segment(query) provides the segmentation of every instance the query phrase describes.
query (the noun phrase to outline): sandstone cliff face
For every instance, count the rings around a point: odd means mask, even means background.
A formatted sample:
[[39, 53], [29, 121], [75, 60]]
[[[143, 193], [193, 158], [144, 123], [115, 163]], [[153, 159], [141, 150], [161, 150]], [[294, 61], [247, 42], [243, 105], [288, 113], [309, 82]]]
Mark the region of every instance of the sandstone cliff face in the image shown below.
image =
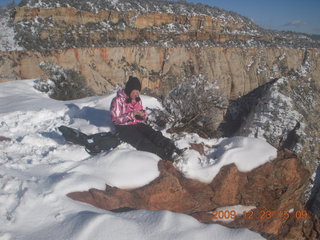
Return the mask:
[[25, 51], [0, 52], [0, 81], [19, 79], [45, 77], [38, 64], [43, 61], [50, 61], [64, 68], [70, 68], [80, 72], [85, 78], [89, 86], [99, 95], [112, 90], [117, 84], [123, 84], [129, 75], [136, 75], [142, 79], [144, 88], [151, 89], [154, 94], [165, 95], [186, 77], [202, 74], [210, 81], [216, 81], [227, 97], [233, 99], [243, 95], [274, 78], [281, 77], [291, 70], [299, 69], [307, 51], [313, 65], [310, 70], [310, 74], [318, 83], [320, 74], [319, 65], [319, 49], [313, 48], [313, 41], [305, 36], [286, 35], [262, 29], [249, 20], [239, 15], [216, 8], [197, 4], [152, 1], [148, 0], [134, 2], [118, 0], [117, 4], [107, 1], [95, 1], [89, 4], [72, 1], [36, 1], [26, 0], [11, 14], [10, 23], [15, 31], [15, 39]]
[[[144, 88], [148, 88], [158, 95], [165, 95], [174, 87], [186, 77], [202, 74], [211, 81], [216, 81], [228, 98], [234, 99], [249, 92], [273, 78], [277, 78], [286, 75], [288, 71], [300, 69], [303, 62], [305, 51], [296, 49], [257, 49], [213, 47], [182, 47], [127, 47], [89, 48], [58, 50], [47, 53], [29, 51], [9, 52], [1, 52], [1, 82], [16, 79], [25, 79], [45, 77], [39, 65], [41, 61], [52, 62], [63, 67], [77, 70], [85, 77], [87, 84], [95, 90], [97, 94], [102, 94], [111, 90], [118, 84], [123, 85], [129, 75], [135, 75], [142, 80]], [[319, 86], [320, 65], [319, 50], [309, 50], [311, 66], [310, 77], [314, 78]]]
[[[121, 3], [116, 3], [120, 6], [115, 6], [108, 2], [102, 3], [106, 6], [100, 6], [95, 2], [93, 7], [89, 7], [84, 3], [74, 4], [67, 3], [68, 7], [64, 7], [65, 4], [57, 4], [57, 0], [46, 4], [30, 4], [22, 4], [22, 7], [18, 8], [14, 15], [13, 25], [18, 33], [17, 38], [20, 43], [27, 49], [38, 50], [44, 50], [62, 48], [87, 47], [96, 47], [135, 44], [136, 45], [148, 45], [151, 43], [155, 45], [170, 41], [179, 42], [202, 41], [207, 41], [224, 42], [231, 39], [235, 40], [238, 38], [243, 40], [256, 39], [263, 39], [274, 40], [274, 37], [261, 36], [257, 37], [258, 27], [248, 20], [236, 14], [232, 15], [215, 8], [199, 9], [195, 6], [190, 7], [188, 4], [171, 3], [165, 2], [169, 7], [166, 7], [154, 1], [146, 1], [143, 5], [150, 3], [150, 6], [129, 6], [133, 3], [125, 3], [124, 10], [119, 10]], [[30, 40], [36, 40], [36, 44]], [[249, 36], [248, 32], [253, 34]]]
[[50, 8], [46, 9], [40, 8], [33, 8], [24, 7], [19, 8], [15, 16], [14, 23], [26, 20], [34, 20], [35, 18], [39, 18], [43, 19], [51, 17], [53, 21], [59, 23], [60, 28], [64, 28], [68, 25], [74, 25], [92, 23], [98, 23], [102, 21], [108, 21], [112, 24], [119, 24], [121, 21], [129, 27], [141, 29], [162, 26], [168, 24], [180, 24], [187, 25], [189, 31], [195, 31], [199, 30], [205, 33], [221, 33], [226, 27], [231, 31], [241, 30], [244, 27], [245, 23], [239, 23], [234, 20], [225, 23], [223, 20], [216, 19], [210, 16], [195, 16], [177, 15], [173, 13], [159, 13], [155, 12], [138, 14], [134, 11], [129, 11], [123, 12], [108, 10], [103, 10], [96, 13], [88, 11], [83, 11], [73, 8], [67, 8], [63, 7], [59, 8]]

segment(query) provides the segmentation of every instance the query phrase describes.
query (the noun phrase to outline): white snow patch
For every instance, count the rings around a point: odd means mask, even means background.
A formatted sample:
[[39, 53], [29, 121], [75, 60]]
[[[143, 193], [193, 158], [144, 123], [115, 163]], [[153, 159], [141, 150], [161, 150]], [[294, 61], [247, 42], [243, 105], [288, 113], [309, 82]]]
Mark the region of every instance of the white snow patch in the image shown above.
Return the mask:
[[[0, 84], [0, 136], [10, 137], [11, 141], [0, 142], [0, 239], [12, 240], [73, 239], [77, 240], [92, 239], [128, 239], [162, 239], [263, 239], [260, 235], [245, 229], [231, 229], [215, 224], [210, 225], [202, 224], [192, 217], [167, 211], [148, 211], [144, 210], [116, 213], [99, 209], [89, 205], [71, 200], [64, 195], [73, 191], [84, 191], [90, 188], [104, 189], [106, 184], [123, 188], [134, 188], [147, 184], [159, 175], [157, 165], [159, 158], [154, 154], [137, 151], [126, 144], [122, 144], [114, 150], [90, 157], [81, 146], [66, 144], [57, 128], [62, 124], [77, 128], [87, 133], [93, 133], [112, 130], [109, 108], [113, 95], [87, 98], [73, 101], [56, 101], [33, 89], [33, 80], [12, 81]], [[207, 180], [224, 164], [235, 162], [240, 169], [246, 171], [255, 167], [269, 159], [273, 150], [266, 144], [253, 139], [235, 138], [236, 139], [203, 140], [204, 143], [213, 146], [207, 148], [207, 157], [203, 158], [192, 151], [187, 151], [180, 165], [181, 169], [186, 171], [187, 175]], [[151, 108], [162, 107], [153, 97], [141, 96], [145, 106]], [[197, 135], [187, 135], [179, 140], [176, 144], [185, 145], [191, 142], [202, 141]]]
[[210, 183], [218, 173], [220, 169], [224, 166], [234, 163], [240, 171], [247, 172], [267, 162], [276, 158], [277, 154], [277, 149], [261, 139], [242, 137], [233, 137], [231, 138], [221, 139], [216, 148], [214, 148], [204, 156], [200, 155], [200, 153], [194, 150], [187, 150], [184, 154], [183, 158], [180, 162], [176, 163], [176, 166], [186, 177], [199, 180], [206, 183]]
[[0, 15], [0, 51], [10, 51], [23, 50], [16, 42], [14, 38], [15, 35], [13, 27], [8, 26], [8, 17], [1, 17]]

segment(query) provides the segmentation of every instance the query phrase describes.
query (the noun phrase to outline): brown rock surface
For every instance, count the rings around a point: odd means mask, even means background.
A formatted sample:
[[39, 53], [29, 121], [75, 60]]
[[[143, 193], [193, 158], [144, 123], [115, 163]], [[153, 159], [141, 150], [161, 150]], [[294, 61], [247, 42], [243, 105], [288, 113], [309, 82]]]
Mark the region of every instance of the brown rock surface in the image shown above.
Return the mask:
[[140, 13], [133, 11], [126, 11], [122, 12], [110, 10], [105, 10], [95, 13], [88, 11], [80, 10], [73, 8], [60, 7], [56, 8], [37, 8], [19, 7], [15, 15], [14, 23], [24, 20], [32, 20], [36, 18], [46, 18], [51, 17], [54, 21], [59, 23], [59, 26], [80, 24], [93, 23], [98, 22], [103, 20], [107, 20], [116, 25], [121, 19], [127, 26], [142, 29], [158, 26], [162, 26], [166, 24], [182, 24], [190, 28], [189, 31], [202, 31], [206, 33], [214, 33], [221, 32], [224, 28], [228, 28], [231, 31], [240, 30], [244, 24], [230, 20], [226, 22], [223, 21], [211, 16], [204, 16], [198, 15], [192, 16], [171, 14], [173, 13], [153, 12]]
[[5, 141], [11, 141], [11, 139], [3, 136], [0, 136], [0, 142]]
[[[0, 52], [2, 63], [0, 67], [0, 82], [17, 79], [32, 79], [41, 77], [47, 78], [39, 65], [42, 61], [51, 62], [67, 69], [73, 69], [80, 72], [86, 80], [88, 84], [98, 95], [112, 90], [118, 84], [123, 84], [129, 75], [135, 75], [143, 81], [143, 88], [147, 88], [160, 95], [165, 95], [181, 82], [186, 76], [202, 74], [211, 82], [216, 81], [224, 95], [229, 98], [234, 99], [247, 93], [267, 82], [271, 78], [281, 77], [285, 73], [272, 71], [277, 66], [283, 65], [287, 69], [300, 69], [305, 51], [297, 49], [250, 49], [215, 47], [187, 47], [183, 46], [166, 48], [166, 47], [151, 46], [145, 47], [133, 46], [128, 47], [82, 48], [69, 49], [61, 51], [49, 51], [45, 54], [33, 51]], [[320, 68], [316, 68], [320, 61], [318, 57], [319, 50], [308, 50], [310, 59], [313, 64], [310, 75], [315, 79], [318, 86], [320, 86], [317, 76], [320, 75]], [[280, 61], [281, 56], [286, 56]]]
[[[82, 201], [107, 210], [114, 210], [126, 208], [134, 209], [165, 210], [188, 214], [205, 223], [213, 223], [211, 211], [220, 207], [236, 205], [255, 206], [253, 211], [228, 223], [224, 222], [218, 222], [231, 227], [245, 227], [261, 233], [268, 238], [288, 238], [296, 232], [305, 236], [317, 236], [313, 219], [308, 215], [300, 199], [309, 176], [308, 172], [301, 161], [289, 152], [281, 151], [276, 160], [267, 163], [249, 172], [240, 172], [234, 164], [223, 167], [213, 181], [209, 184], [186, 178], [169, 162], [159, 161], [160, 176], [146, 186], [131, 190], [121, 189], [107, 185], [105, 190], [91, 189], [86, 192], [79, 192], [69, 193], [68, 197], [78, 201]], [[220, 218], [219, 220], [227, 220]]]

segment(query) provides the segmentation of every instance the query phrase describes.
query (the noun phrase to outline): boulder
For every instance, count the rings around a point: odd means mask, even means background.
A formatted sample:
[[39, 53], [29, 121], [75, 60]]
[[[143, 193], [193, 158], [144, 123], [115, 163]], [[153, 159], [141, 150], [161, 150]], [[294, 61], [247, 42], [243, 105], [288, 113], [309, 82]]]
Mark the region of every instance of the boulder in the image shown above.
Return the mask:
[[[310, 174], [306, 169], [302, 161], [289, 151], [284, 150], [278, 153], [278, 158], [249, 172], [240, 172], [234, 164], [223, 167], [210, 184], [206, 184], [198, 181], [184, 177], [182, 173], [177, 170], [171, 162], [159, 161], [160, 176], [147, 185], [140, 188], [128, 190], [112, 187], [107, 185], [105, 190], [93, 189], [83, 192], [74, 192], [66, 195], [72, 199], [84, 202], [106, 210], [120, 211], [128, 209], [166, 210], [187, 214], [204, 223], [217, 223], [236, 228], [244, 227], [260, 233], [268, 239], [289, 238], [293, 236], [317, 236], [319, 227], [313, 217], [305, 209], [301, 198]], [[218, 210], [222, 207], [230, 207], [236, 205], [253, 206], [252, 210], [242, 215], [237, 213], [234, 219], [227, 215], [227, 210]], [[221, 213], [219, 219], [213, 219], [213, 211]]]

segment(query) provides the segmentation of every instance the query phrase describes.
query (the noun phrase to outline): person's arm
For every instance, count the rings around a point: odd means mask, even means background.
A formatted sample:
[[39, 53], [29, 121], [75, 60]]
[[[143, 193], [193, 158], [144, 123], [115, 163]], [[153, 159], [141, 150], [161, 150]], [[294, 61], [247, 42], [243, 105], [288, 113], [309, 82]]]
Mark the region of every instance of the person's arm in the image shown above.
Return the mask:
[[141, 99], [137, 104], [138, 104], [138, 106], [137, 110], [134, 111], [134, 115], [137, 116], [138, 116], [138, 120], [146, 120], [148, 116], [146, 112], [143, 107]]
[[135, 110], [133, 113], [136, 119], [140, 121], [147, 119], [147, 115], [145, 111], [143, 110]]

